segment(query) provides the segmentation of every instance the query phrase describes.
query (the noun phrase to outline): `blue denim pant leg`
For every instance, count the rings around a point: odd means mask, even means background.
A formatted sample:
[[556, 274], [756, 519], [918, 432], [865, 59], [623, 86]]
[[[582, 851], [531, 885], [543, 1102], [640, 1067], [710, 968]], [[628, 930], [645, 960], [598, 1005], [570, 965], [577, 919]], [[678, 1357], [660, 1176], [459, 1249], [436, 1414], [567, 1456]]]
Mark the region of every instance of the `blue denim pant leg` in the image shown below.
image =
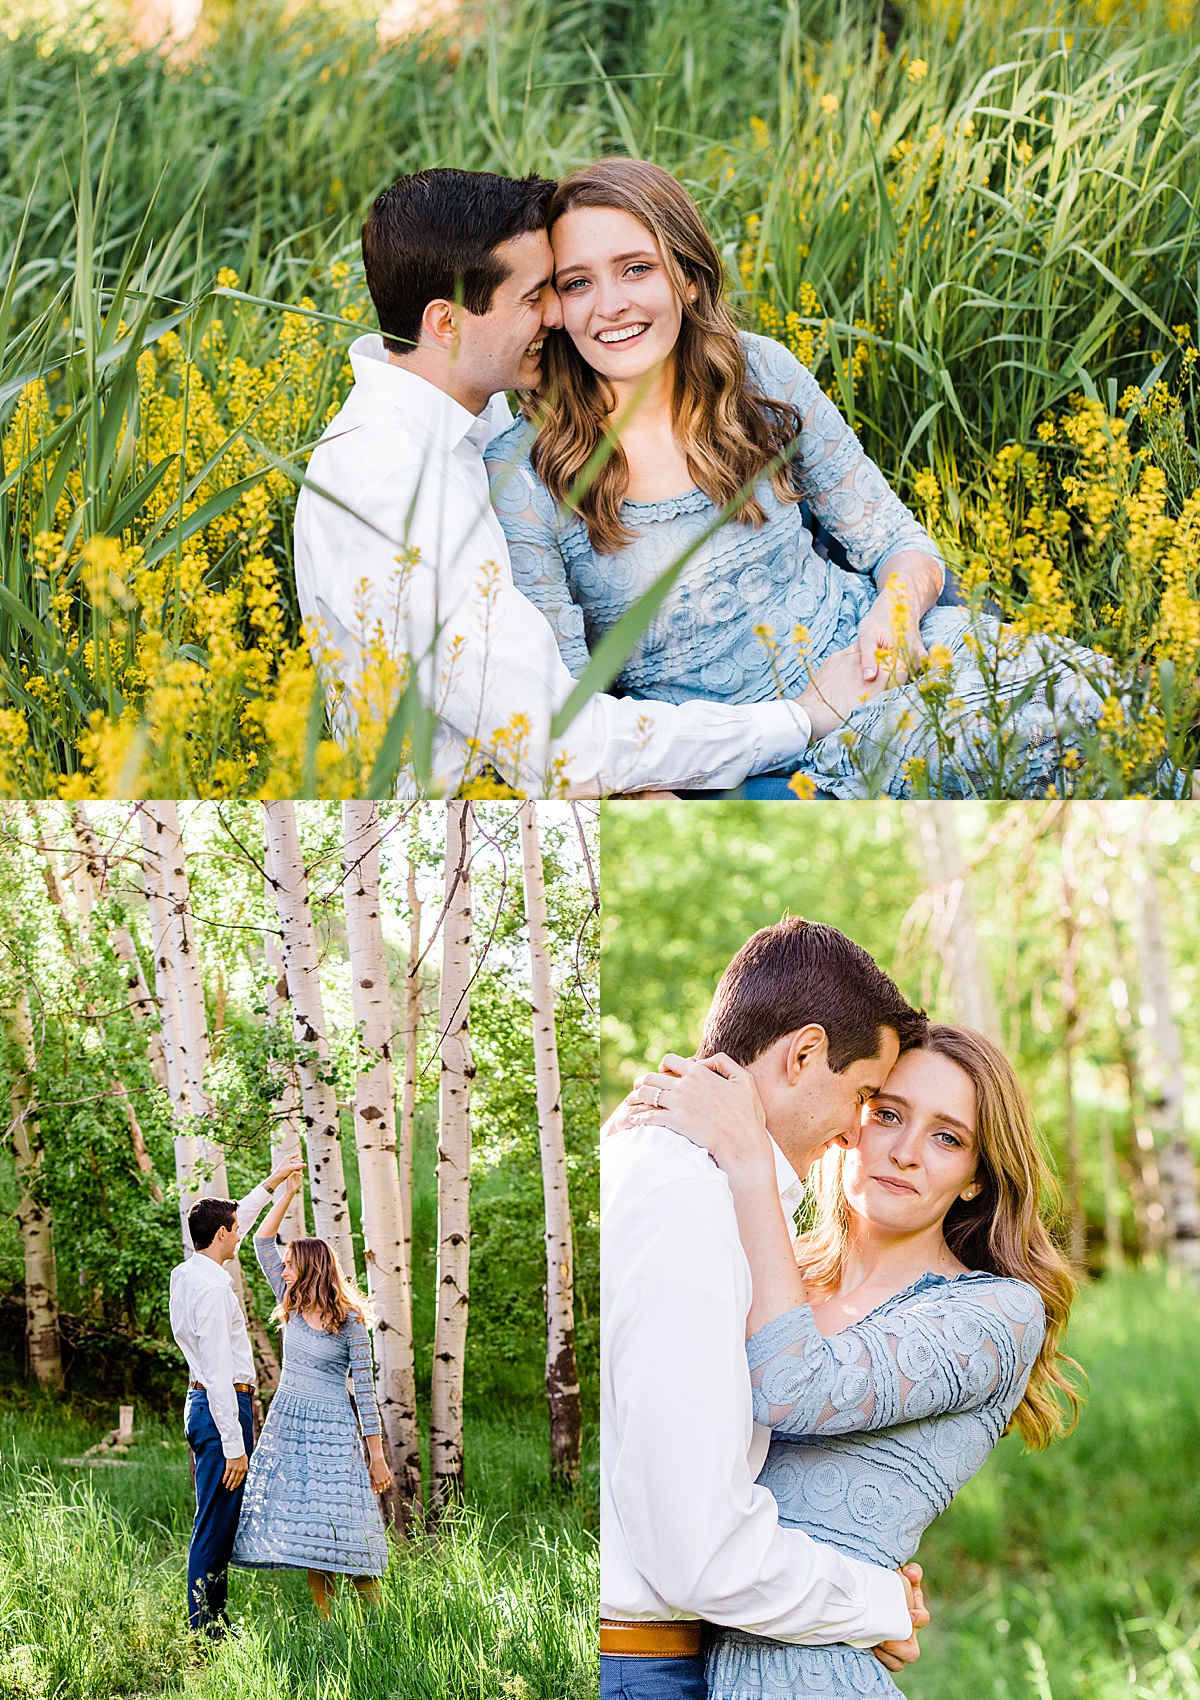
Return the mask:
[[[227, 1619], [228, 1566], [237, 1531], [244, 1488], [229, 1490], [221, 1484], [226, 1462], [218, 1428], [210, 1412], [206, 1391], [189, 1391], [185, 1408], [185, 1432], [195, 1463], [196, 1513], [189, 1547], [187, 1580], [189, 1621], [192, 1629], [211, 1636], [219, 1635]], [[250, 1394], [237, 1394], [239, 1420], [247, 1456], [253, 1451], [253, 1420]]]
[[600, 1658], [600, 1700], [706, 1700], [705, 1662], [703, 1656], [676, 1658], [626, 1657], [603, 1653]]

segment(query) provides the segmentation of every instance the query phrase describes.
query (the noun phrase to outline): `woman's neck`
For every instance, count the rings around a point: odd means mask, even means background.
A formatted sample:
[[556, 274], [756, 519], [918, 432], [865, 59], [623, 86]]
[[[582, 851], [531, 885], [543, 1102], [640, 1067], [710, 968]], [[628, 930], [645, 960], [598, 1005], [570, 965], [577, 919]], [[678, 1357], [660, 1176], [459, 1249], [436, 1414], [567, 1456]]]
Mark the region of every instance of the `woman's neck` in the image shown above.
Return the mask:
[[666, 430], [668, 436], [673, 432], [674, 360], [668, 359], [638, 379], [624, 380], [606, 380], [615, 397], [607, 421], [617, 427], [619, 437], [624, 437], [627, 430], [638, 435], [649, 432]]
[[951, 1276], [962, 1272], [964, 1266], [955, 1258], [945, 1241], [940, 1224], [914, 1233], [902, 1233], [882, 1227], [850, 1212], [846, 1252], [843, 1261], [839, 1293], [847, 1298], [860, 1288], [902, 1290], [927, 1272]]

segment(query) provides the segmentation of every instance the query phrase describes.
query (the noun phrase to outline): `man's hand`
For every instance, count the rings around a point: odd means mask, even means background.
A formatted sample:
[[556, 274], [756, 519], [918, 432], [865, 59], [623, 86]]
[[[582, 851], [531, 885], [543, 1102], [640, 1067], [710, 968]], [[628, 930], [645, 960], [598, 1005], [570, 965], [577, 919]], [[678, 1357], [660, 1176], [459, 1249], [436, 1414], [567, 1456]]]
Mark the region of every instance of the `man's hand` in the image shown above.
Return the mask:
[[244, 1453], [238, 1457], [226, 1459], [225, 1467], [222, 1478], [222, 1486], [231, 1492], [242, 1486], [248, 1470], [248, 1456]]
[[813, 741], [817, 741], [836, 729], [861, 702], [887, 688], [891, 682], [884, 669], [872, 682], [864, 682], [859, 648], [857, 644], [831, 654], [816, 670], [797, 701], [807, 713], [811, 724]]
[[921, 1567], [914, 1562], [900, 1568], [899, 1573], [904, 1584], [907, 1604], [912, 1622], [912, 1635], [901, 1641], [891, 1641], [877, 1645], [872, 1651], [888, 1671], [897, 1672], [906, 1664], [914, 1662], [921, 1656], [916, 1633], [930, 1623], [930, 1615], [924, 1604], [921, 1585], [923, 1574]]
[[277, 1187], [294, 1175], [302, 1178], [304, 1167], [304, 1159], [301, 1153], [297, 1152], [283, 1158], [264, 1183], [269, 1191], [274, 1192]]

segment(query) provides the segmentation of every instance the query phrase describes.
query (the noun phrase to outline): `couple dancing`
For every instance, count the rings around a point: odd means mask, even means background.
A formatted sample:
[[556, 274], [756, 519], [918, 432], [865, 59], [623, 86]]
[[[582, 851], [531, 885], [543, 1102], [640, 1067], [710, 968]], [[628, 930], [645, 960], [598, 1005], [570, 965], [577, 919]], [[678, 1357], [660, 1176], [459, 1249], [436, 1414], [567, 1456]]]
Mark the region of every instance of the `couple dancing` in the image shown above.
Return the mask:
[[[303, 1159], [294, 1154], [240, 1202], [204, 1197], [191, 1206], [187, 1219], [193, 1254], [171, 1272], [170, 1326], [190, 1369], [184, 1424], [194, 1466], [196, 1513], [188, 1554], [187, 1595], [191, 1628], [216, 1640], [225, 1632], [229, 1564], [264, 1569], [306, 1569], [315, 1605], [328, 1617], [338, 1574], [350, 1575], [360, 1596], [374, 1602], [388, 1561], [387, 1543], [377, 1499], [391, 1484], [374, 1390], [368, 1302], [343, 1273], [333, 1250], [324, 1239], [295, 1238], [280, 1251], [276, 1238], [289, 1205], [302, 1185]], [[256, 1373], [246, 1323], [228, 1266], [273, 1193], [278, 1194], [254, 1239], [258, 1261], [279, 1305], [272, 1316], [282, 1327], [283, 1370], [256, 1447], [251, 1402]], [[347, 1388], [347, 1374], [352, 1375], [357, 1418]], [[362, 1438], [367, 1444], [370, 1470], [363, 1460]]]
[[[374, 202], [361, 236], [366, 276], [381, 330], [352, 344], [353, 389], [314, 450], [296, 508], [295, 555], [298, 601], [344, 728], [356, 694], [369, 695], [379, 643], [404, 659], [438, 717], [431, 762], [435, 787], [448, 794], [487, 767], [527, 795], [719, 791], [749, 783], [744, 795], [790, 797], [786, 778], [799, 771], [824, 796], [907, 795], [917, 766], [938, 796], [974, 795], [1000, 770], [1021, 795], [1063, 786], [1102, 710], [1103, 664], [1093, 653], [1051, 637], [1029, 638], [960, 606], [935, 544], [891, 489], [812, 375], [778, 342], [739, 330], [726, 301], [725, 267], [694, 202], [670, 174], [645, 161], [610, 157], [554, 183], [439, 168], [400, 179]], [[619, 667], [605, 664], [566, 707], [598, 647], [658, 596], [657, 611]], [[934, 682], [907, 674], [929, 654]], [[523, 417], [514, 424], [505, 392], [517, 395]]]
[[[1011, 1427], [1036, 1448], [1067, 1431], [1079, 1409], [1059, 1350], [1075, 1285], [1039, 1214], [1049, 1178], [1018, 1080], [1000, 1050], [972, 1030], [928, 1024], [863, 950], [831, 927], [791, 919], [753, 935], [721, 978], [696, 1059], [666, 1058], [661, 1072], [644, 1077], [609, 1124], [602, 1148], [602, 1700], [851, 1700], [899, 1693], [890, 1674], [918, 1656], [916, 1630], [928, 1621], [913, 1558], [922, 1534]], [[809, 1224], [796, 1240], [791, 1225], [808, 1176]]]

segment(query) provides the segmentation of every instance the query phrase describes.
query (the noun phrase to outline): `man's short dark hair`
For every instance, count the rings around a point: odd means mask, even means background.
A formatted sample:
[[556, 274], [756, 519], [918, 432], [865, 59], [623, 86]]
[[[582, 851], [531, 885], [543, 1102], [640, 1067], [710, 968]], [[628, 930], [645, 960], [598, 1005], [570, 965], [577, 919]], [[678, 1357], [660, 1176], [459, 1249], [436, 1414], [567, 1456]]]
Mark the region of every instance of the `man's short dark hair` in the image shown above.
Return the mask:
[[235, 1201], [210, 1197], [205, 1197], [193, 1204], [188, 1213], [188, 1227], [192, 1245], [195, 1250], [203, 1250], [211, 1245], [218, 1231], [223, 1227], [233, 1228], [237, 1220], [237, 1205]]
[[780, 1038], [810, 1024], [819, 1024], [827, 1035], [829, 1068], [840, 1074], [852, 1063], [879, 1056], [883, 1027], [896, 1032], [902, 1052], [922, 1045], [928, 1028], [927, 1016], [909, 1005], [891, 979], [866, 952], [834, 927], [789, 917], [754, 934], [734, 957], [718, 985], [699, 1046], [701, 1057], [723, 1052], [745, 1067]]
[[402, 177], [375, 200], [362, 231], [362, 248], [367, 282], [387, 350], [399, 354], [410, 353], [417, 343], [423, 314], [430, 301], [460, 299], [467, 310], [478, 316], [489, 312], [496, 289], [510, 273], [494, 251], [499, 245], [525, 233], [544, 229], [555, 182], [534, 176], [516, 180], [490, 173], [438, 168]]

